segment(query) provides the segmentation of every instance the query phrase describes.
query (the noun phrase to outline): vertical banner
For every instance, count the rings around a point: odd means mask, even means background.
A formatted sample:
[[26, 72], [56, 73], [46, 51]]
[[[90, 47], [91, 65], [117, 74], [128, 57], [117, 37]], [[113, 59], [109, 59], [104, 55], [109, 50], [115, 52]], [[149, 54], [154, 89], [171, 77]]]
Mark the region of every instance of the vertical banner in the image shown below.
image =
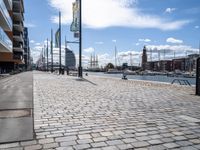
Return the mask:
[[55, 48], [59, 48], [60, 42], [59, 38], [60, 36], [60, 29], [59, 27], [55, 34]]
[[74, 31], [74, 36], [75, 38], [79, 38], [79, 33], [80, 23], [79, 19], [80, 21], [80, 6], [78, 5], [80, 5], [78, 0], [77, 0], [72, 4], [73, 6], [72, 5], [73, 13], [73, 21], [70, 27], [70, 29], [73, 33]]

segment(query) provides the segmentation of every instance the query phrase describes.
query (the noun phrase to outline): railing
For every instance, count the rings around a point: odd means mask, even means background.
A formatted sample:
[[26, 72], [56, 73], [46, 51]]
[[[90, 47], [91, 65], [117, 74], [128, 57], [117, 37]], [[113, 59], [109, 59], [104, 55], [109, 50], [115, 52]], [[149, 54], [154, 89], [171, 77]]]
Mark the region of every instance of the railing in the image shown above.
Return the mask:
[[12, 28], [12, 20], [5, 5], [3, 0], [0, 0], [0, 9], [2, 13], [4, 16], [4, 17], [6, 20], [11, 30]]
[[0, 41], [2, 41], [2, 42], [9, 50], [10, 52], [12, 49], [12, 42], [9, 38], [1, 27], [0, 28]]
[[173, 84], [177, 82], [181, 85], [187, 85], [191, 86], [191, 85], [188, 80], [180, 79], [174, 79], [171, 84]]

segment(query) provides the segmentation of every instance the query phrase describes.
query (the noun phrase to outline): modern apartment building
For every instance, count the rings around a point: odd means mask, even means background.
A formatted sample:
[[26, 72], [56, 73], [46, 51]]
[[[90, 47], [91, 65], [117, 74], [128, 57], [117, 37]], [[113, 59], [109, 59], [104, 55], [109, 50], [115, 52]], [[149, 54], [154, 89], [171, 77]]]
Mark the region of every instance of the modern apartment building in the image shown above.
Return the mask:
[[26, 26], [24, 29], [24, 63], [25, 61], [24, 68], [26, 70], [30, 70], [31, 68], [31, 60], [30, 53], [29, 40], [28, 33], [28, 29]]
[[12, 34], [12, 26], [13, 28], [12, 19], [12, 0], [0, 0], [0, 73], [5, 73], [11, 70], [12, 70], [13, 59], [12, 50], [13, 52]]
[[23, 59], [24, 51], [24, 37], [23, 39], [24, 31], [24, 23], [23, 25], [24, 17], [24, 5], [23, 0], [13, 0], [13, 59], [17, 62], [14, 68], [18, 68], [20, 64], [24, 64], [24, 57]]
[[24, 24], [23, 26], [24, 17], [23, 12], [24, 14], [24, 5], [23, 0], [0, 0], [0, 73], [7, 73], [12, 71], [18, 69], [20, 65], [24, 64], [24, 57], [23, 59], [24, 51], [24, 46], [23, 48], [24, 42], [23, 34], [24, 30]]

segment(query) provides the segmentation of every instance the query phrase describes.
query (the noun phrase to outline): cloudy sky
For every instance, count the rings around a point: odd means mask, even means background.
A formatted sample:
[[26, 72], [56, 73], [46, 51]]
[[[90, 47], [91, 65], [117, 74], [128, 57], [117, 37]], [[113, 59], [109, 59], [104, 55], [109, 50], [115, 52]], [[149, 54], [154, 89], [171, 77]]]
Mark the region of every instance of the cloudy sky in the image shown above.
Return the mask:
[[[98, 54], [101, 66], [109, 62], [114, 62], [114, 58], [115, 44], [118, 52], [118, 56], [117, 63], [120, 64], [124, 62], [135, 64], [135, 65], [140, 63], [141, 55], [141, 50], [145, 44], [150, 52], [152, 52], [152, 58], [156, 60], [159, 52], [160, 52], [161, 57], [169, 58], [174, 57], [184, 56], [191, 53], [197, 53], [199, 48], [200, 32], [200, 0], [83, 0], [83, 13], [83, 57], [84, 65], [86, 66], [91, 54]], [[50, 33], [51, 27], [55, 32], [58, 27], [58, 12], [61, 11], [62, 15], [62, 43], [64, 46], [64, 41], [65, 35], [68, 41], [75, 41], [73, 34], [70, 30], [70, 25], [72, 21], [72, 3], [75, 0], [24, 0], [25, 6], [25, 24], [29, 29], [29, 33], [30, 45], [35, 62], [38, 58], [47, 38], [50, 38]], [[78, 44], [69, 44], [68, 46], [74, 51], [78, 58]]]

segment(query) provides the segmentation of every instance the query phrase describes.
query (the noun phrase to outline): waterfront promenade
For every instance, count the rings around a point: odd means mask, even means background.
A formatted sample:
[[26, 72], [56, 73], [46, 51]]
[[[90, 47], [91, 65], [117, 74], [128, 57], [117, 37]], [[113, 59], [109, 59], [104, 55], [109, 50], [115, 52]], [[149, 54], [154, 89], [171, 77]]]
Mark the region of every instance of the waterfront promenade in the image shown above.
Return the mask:
[[34, 84], [34, 119], [36, 136], [35, 140], [24, 142], [18, 142], [0, 145], [0, 149], [19, 150], [53, 149], [62, 150], [83, 149], [108, 150], [122, 149], [153, 150], [174, 149], [193, 150], [200, 149], [200, 97], [194, 96], [194, 88], [190, 87], [185, 87], [167, 84], [156, 83], [141, 81], [127, 81], [119, 79], [103, 77], [89, 76], [83, 81], [77, 79], [77, 77], [66, 76], [61, 76], [48, 73], [38, 72], [33, 72], [34, 76], [33, 80]]

